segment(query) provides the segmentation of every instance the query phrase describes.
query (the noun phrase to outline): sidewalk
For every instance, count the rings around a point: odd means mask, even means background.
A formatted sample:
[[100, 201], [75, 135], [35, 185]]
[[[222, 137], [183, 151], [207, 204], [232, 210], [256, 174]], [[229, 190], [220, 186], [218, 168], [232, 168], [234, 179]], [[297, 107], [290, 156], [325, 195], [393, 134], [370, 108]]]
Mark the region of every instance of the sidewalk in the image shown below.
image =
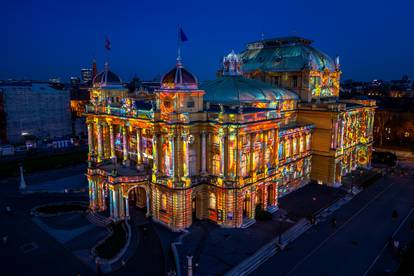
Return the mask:
[[38, 184], [29, 184], [26, 189], [26, 193], [37, 193], [41, 192], [52, 193], [64, 193], [77, 191], [84, 192], [88, 189], [86, 177], [83, 173], [79, 175], [76, 175], [62, 178], [43, 182]]

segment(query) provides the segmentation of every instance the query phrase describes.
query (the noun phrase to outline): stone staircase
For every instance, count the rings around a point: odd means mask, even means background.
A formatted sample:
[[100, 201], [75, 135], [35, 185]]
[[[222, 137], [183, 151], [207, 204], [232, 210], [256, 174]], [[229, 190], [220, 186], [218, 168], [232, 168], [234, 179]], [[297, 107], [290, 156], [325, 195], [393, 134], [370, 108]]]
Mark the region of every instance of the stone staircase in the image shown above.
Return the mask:
[[312, 226], [309, 221], [305, 219], [301, 219], [292, 227], [282, 234], [282, 244], [279, 244], [279, 236], [278, 236], [258, 250], [251, 256], [242, 261], [241, 263], [226, 273], [225, 272], [225, 276], [232, 276], [247, 275], [252, 272], [262, 264], [281, 250], [289, 243], [297, 238], [306, 231]]
[[110, 219], [98, 214], [98, 213], [91, 211], [89, 211], [86, 217], [90, 223], [94, 224], [94, 225], [102, 227], [106, 227], [107, 225], [111, 223], [111, 219]]
[[277, 206], [270, 206], [265, 209], [268, 211], [268, 212], [273, 214], [274, 213], [279, 210], [279, 207]]
[[255, 219], [245, 218], [243, 218], [243, 222], [241, 226], [241, 228], [245, 229], [249, 227], [255, 223], [256, 221]]
[[284, 247], [288, 244], [293, 241], [305, 232], [310, 228], [312, 227], [311, 223], [306, 219], [302, 218], [304, 219], [299, 220], [296, 224], [283, 233], [281, 237], [281, 242], [280, 246], [283, 248]]

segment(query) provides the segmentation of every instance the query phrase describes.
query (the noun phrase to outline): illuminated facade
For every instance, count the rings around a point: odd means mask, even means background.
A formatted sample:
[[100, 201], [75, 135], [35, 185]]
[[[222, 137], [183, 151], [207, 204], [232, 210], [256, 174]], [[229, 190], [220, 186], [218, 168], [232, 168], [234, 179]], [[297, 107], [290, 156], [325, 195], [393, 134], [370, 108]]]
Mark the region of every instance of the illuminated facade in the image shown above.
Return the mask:
[[241, 61], [233, 52], [224, 58], [222, 74], [217, 80], [208, 82], [199, 87], [196, 77], [184, 68], [179, 57], [175, 67], [162, 78], [160, 88], [155, 93], [155, 100], [129, 94], [121, 84], [121, 80], [106, 66], [104, 71], [96, 76], [91, 91], [91, 104], [86, 106], [89, 147], [89, 165], [87, 174], [89, 183], [90, 207], [95, 210], [110, 209], [111, 219], [118, 220], [128, 218], [133, 211], [132, 207], [146, 208], [147, 215], [174, 230], [188, 228], [195, 219], [209, 219], [224, 227], [242, 227], [253, 222], [257, 206], [272, 212], [277, 209], [278, 198], [308, 183], [311, 170], [311, 139], [313, 124], [297, 123], [299, 97], [293, 92], [241, 76]]
[[373, 131], [374, 115], [376, 106], [374, 100], [338, 100], [339, 92], [340, 70], [339, 57], [333, 60], [327, 55], [311, 46], [312, 41], [297, 37], [288, 37], [258, 41], [248, 44], [246, 49], [241, 55], [243, 63], [242, 69], [246, 77], [262, 80], [271, 84], [291, 90], [300, 96], [301, 101], [298, 105], [298, 122], [313, 124], [315, 128], [312, 137], [312, 167], [311, 178], [320, 183], [335, 186], [341, 185], [342, 177], [358, 167], [370, 167], [373, 138]]

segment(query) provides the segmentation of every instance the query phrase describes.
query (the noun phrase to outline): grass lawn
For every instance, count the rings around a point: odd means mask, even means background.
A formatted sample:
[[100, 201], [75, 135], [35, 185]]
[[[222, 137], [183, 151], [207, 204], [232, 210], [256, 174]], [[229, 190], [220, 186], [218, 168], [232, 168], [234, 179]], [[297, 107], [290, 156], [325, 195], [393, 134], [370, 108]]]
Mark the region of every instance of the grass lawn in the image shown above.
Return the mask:
[[69, 212], [80, 211], [86, 211], [88, 207], [86, 206], [81, 205], [77, 204], [57, 204], [59, 205], [54, 205], [42, 206], [36, 209], [37, 212], [43, 214], [47, 214], [47, 215], [59, 213]]

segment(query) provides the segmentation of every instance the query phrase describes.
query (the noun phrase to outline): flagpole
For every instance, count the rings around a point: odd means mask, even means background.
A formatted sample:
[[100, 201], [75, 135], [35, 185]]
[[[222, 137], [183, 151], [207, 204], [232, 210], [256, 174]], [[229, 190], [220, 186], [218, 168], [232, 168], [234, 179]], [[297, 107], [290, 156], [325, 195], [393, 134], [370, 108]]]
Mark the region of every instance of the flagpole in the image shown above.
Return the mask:
[[177, 55], [177, 61], [180, 61], [181, 59], [181, 46], [180, 31], [180, 25], [178, 25], [177, 30], [177, 45], [178, 47], [177, 52], [178, 50]]

